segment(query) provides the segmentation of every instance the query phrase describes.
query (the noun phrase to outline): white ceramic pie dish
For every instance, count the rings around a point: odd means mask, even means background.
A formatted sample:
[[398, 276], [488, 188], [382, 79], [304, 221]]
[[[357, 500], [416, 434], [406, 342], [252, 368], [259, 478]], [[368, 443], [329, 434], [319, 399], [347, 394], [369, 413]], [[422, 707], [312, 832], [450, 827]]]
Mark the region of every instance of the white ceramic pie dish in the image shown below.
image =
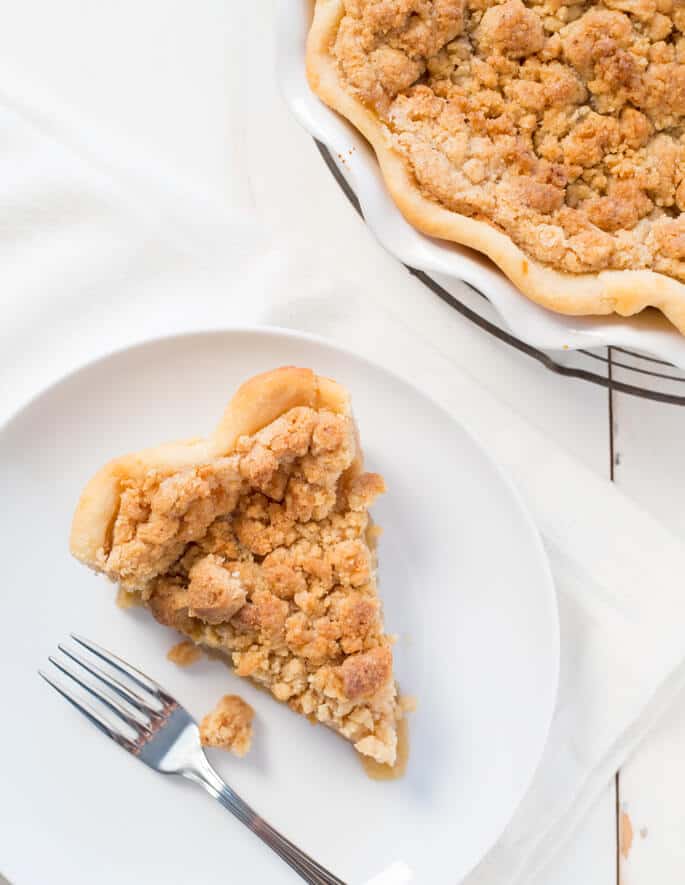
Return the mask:
[[428, 237], [415, 229], [405, 220], [387, 192], [373, 151], [355, 129], [316, 97], [308, 86], [304, 69], [305, 40], [311, 17], [312, 0], [277, 0], [277, 74], [286, 102], [302, 126], [329, 149], [358, 199], [369, 227], [381, 244], [398, 259], [409, 266], [454, 282], [465, 281], [486, 295], [512, 333], [531, 346], [549, 351], [600, 347], [609, 345], [643, 352], [685, 368], [685, 338], [657, 311], [649, 310], [635, 317], [573, 317], [554, 313], [539, 306], [522, 295], [492, 262], [470, 249]]

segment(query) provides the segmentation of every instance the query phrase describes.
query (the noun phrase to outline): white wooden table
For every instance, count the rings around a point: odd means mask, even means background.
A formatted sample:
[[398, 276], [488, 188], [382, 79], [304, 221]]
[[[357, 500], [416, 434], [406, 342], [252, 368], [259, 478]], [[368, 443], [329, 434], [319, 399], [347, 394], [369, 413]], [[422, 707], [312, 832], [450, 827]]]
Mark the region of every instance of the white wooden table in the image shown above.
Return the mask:
[[[301, 230], [313, 250], [329, 247], [332, 237], [355, 257], [355, 268], [344, 271], [369, 279], [368, 304], [378, 301], [401, 317], [406, 299], [421, 299], [426, 305], [415, 331], [443, 352], [459, 352], [468, 371], [556, 441], [610, 480], [608, 392], [587, 383], [559, 377], [480, 331], [431, 294], [380, 249], [338, 189], [308, 136], [291, 120], [280, 100], [268, 60], [272, 49], [272, 0], [254, 0], [246, 5], [217, 0], [188, 3], [181, 0], [122, 0], [114, 5], [85, 1], [1, 0], [0, 58], [86, 115], [132, 138], [157, 155], [161, 165], [234, 205], [253, 205]], [[685, 710], [674, 711], [607, 788], [591, 815], [537, 885], [682, 885], [685, 865], [685, 819], [680, 810], [685, 787]], [[614, 394], [614, 479], [627, 492], [675, 532], [685, 537], [685, 468], [681, 460], [685, 438], [685, 409]], [[242, 58], [243, 81], [228, 75], [238, 33], [238, 46], [261, 46], [260, 54]], [[313, 305], [308, 330], [325, 335], [331, 315]], [[347, 305], [341, 290], [339, 311], [354, 310], [349, 322], [364, 322], [364, 305]], [[271, 322], [289, 325], [288, 315], [274, 315]], [[320, 281], [322, 288], [340, 284], [333, 278]], [[237, 143], [228, 133], [242, 133]]]

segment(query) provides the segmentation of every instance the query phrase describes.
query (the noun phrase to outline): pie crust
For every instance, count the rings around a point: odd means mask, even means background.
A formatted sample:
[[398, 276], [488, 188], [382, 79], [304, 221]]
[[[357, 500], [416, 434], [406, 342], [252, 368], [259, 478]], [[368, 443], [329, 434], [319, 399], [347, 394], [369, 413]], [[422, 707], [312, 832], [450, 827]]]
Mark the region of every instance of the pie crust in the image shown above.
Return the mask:
[[374, 149], [390, 193], [407, 220], [424, 233], [475, 248], [489, 256], [527, 297], [551, 310], [570, 315], [633, 315], [652, 305], [685, 334], [685, 219], [679, 209], [685, 206], [685, 5], [679, 0], [503, 0], [317, 0], [306, 53], [308, 79], [313, 90], [360, 131]]
[[369, 520], [368, 507], [384, 487], [381, 476], [363, 472], [363, 459], [348, 393], [341, 385], [303, 368], [285, 367], [252, 378], [236, 392], [216, 430], [209, 437], [164, 445], [111, 461], [90, 480], [82, 494], [73, 519], [70, 544], [74, 557], [120, 584], [120, 591], [144, 603], [156, 618], [197, 643], [228, 655], [238, 675], [248, 676], [299, 713], [328, 726], [353, 743], [358, 752], [390, 766], [396, 761], [397, 721], [403, 716], [393, 676], [392, 638], [385, 633], [376, 583], [375, 541], [378, 531]]

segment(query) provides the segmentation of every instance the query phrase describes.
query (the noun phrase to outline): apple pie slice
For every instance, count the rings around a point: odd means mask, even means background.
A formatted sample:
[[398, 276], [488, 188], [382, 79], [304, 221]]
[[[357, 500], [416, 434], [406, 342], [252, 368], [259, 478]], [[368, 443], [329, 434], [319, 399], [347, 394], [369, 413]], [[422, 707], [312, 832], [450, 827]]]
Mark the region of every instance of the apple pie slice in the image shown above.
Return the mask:
[[380, 475], [362, 472], [362, 453], [346, 390], [334, 381], [316, 376], [311, 370], [287, 366], [250, 379], [236, 392], [215, 432], [207, 438], [169, 444], [116, 459], [101, 469], [83, 490], [73, 521], [70, 544], [74, 557], [119, 583], [121, 591], [142, 602], [159, 622], [180, 631], [195, 642], [228, 655], [238, 675], [250, 677], [295, 711], [334, 730], [353, 743], [359, 753], [391, 766], [395, 761], [400, 707], [393, 675], [392, 638], [385, 634], [376, 583], [375, 531], [367, 508], [385, 487]]

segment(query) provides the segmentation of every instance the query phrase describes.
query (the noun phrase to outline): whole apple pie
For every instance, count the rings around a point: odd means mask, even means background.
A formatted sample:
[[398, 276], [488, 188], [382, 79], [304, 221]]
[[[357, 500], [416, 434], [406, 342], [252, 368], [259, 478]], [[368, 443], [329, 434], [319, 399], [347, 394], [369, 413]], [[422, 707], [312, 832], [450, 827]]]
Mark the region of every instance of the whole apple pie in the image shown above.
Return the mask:
[[307, 69], [311, 86], [325, 102], [348, 118], [374, 147], [391, 194], [408, 220], [423, 232], [476, 248], [490, 256], [526, 296], [550, 309], [569, 314], [633, 314], [650, 305], [658, 308], [685, 334], [685, 128], [685, 1], [675, 0], [317, 0], [307, 48]]
[[[160, 446], [111, 461], [94, 476], [82, 493], [72, 524], [71, 551], [78, 559], [119, 583], [122, 592], [142, 602], [159, 622], [180, 631], [196, 643], [225, 653], [238, 675], [250, 678], [297, 712], [328, 726], [353, 743], [360, 754], [393, 766], [397, 752], [397, 723], [403, 714], [393, 675], [392, 638], [385, 633], [376, 582], [376, 530], [367, 509], [385, 487], [380, 475], [363, 471], [362, 454], [347, 392], [334, 381], [316, 376], [311, 370], [287, 367], [254, 377], [237, 390], [215, 432], [208, 437]], [[216, 722], [227, 733], [226, 710]], [[240, 746], [248, 741], [245, 720]]]

